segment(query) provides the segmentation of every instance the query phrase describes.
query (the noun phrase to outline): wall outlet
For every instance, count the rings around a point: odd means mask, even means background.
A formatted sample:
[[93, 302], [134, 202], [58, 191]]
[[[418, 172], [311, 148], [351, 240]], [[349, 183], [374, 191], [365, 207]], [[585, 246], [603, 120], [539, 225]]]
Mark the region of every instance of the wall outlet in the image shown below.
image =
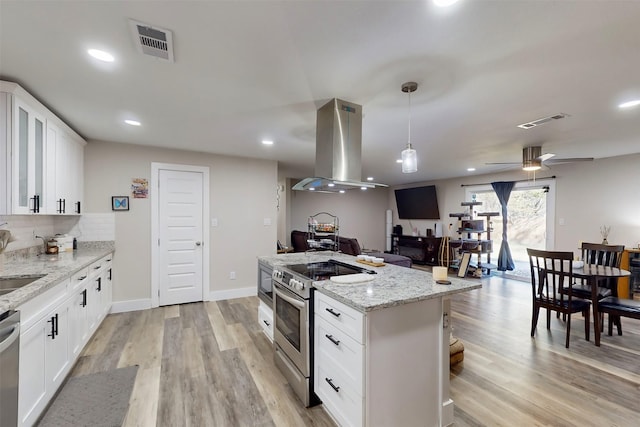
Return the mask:
[[264, 226], [270, 226], [271, 224], [271, 218], [264, 218], [263, 222]]
[[236, 273], [235, 271], [231, 271], [229, 275], [229, 277], [231, 280], [235, 280], [236, 278]]
[[217, 227], [218, 225], [218, 219], [216, 218], [211, 218], [211, 227]]

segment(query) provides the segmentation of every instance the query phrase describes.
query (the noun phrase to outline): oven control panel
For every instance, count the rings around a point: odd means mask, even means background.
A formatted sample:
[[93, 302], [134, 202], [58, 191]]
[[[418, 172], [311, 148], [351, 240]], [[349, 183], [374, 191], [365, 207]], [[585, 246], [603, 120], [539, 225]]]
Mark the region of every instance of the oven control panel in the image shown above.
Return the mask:
[[303, 297], [304, 298], [308, 298], [308, 296], [310, 284], [307, 284], [308, 280], [303, 278], [299, 278], [295, 275], [289, 272], [290, 271], [280, 270], [276, 268], [272, 273], [272, 278], [279, 286], [284, 287]]

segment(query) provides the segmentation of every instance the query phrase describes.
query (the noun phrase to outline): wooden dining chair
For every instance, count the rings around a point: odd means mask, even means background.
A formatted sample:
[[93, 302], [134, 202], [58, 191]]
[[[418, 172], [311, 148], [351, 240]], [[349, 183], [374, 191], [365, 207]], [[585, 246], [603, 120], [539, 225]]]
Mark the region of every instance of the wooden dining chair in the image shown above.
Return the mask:
[[[582, 259], [585, 264], [591, 264], [619, 268], [621, 263], [624, 249], [624, 245], [609, 245], [583, 242], [581, 246], [582, 255]], [[598, 300], [611, 296], [618, 297], [617, 286], [618, 278], [603, 278], [598, 281], [597, 290], [597, 294]], [[591, 286], [583, 281], [579, 284], [574, 284], [573, 289], [573, 295], [585, 299], [591, 299]], [[616, 324], [619, 332], [621, 335], [621, 321], [619, 316], [609, 314], [613, 317], [614, 324]], [[604, 319], [601, 317], [601, 327], [604, 327]], [[565, 285], [563, 292], [568, 289]]]
[[[566, 339], [565, 348], [569, 347], [571, 323], [571, 314], [582, 312], [585, 319], [585, 339], [589, 341], [590, 333], [590, 301], [573, 296], [573, 276], [572, 272], [573, 252], [546, 251], [527, 248], [530, 262], [533, 306], [531, 336], [534, 336], [541, 307], [547, 309], [547, 329], [550, 329], [551, 310], [566, 315]], [[566, 291], [563, 292], [563, 287], [567, 283]]]

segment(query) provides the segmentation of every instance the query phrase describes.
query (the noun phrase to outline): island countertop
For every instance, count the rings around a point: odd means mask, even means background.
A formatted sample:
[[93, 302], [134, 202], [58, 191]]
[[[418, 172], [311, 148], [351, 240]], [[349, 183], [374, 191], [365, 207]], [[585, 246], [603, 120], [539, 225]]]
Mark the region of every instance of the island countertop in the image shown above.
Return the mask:
[[357, 262], [354, 256], [327, 251], [322, 252], [292, 253], [257, 257], [259, 261], [275, 267], [290, 264], [295, 264], [326, 261], [330, 259], [335, 259], [355, 266], [367, 268], [377, 273], [372, 281], [353, 284], [338, 284], [328, 280], [313, 282], [314, 288], [318, 291], [346, 304], [361, 312], [366, 312], [428, 299], [437, 298], [480, 288], [481, 284], [479, 279], [464, 279], [453, 276], [447, 277], [451, 284], [447, 285], [436, 284], [430, 272], [388, 264], [381, 267], [375, 267]]
[[20, 277], [44, 276], [27, 285], [12, 292], [0, 296], [0, 313], [9, 310], [15, 309], [25, 302], [45, 292], [78, 271], [114, 251], [114, 242], [108, 242], [82, 242], [78, 250], [71, 252], [64, 252], [54, 255], [41, 255], [15, 259], [5, 261], [0, 274], [0, 278], [5, 277], [15, 278]]

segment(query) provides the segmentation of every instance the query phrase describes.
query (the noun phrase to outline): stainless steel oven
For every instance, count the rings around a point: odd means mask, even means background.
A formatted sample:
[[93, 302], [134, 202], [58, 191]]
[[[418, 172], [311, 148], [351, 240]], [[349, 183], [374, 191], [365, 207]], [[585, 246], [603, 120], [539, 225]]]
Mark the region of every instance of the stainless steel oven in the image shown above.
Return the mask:
[[274, 267], [272, 275], [273, 293], [275, 362], [279, 369], [287, 379], [292, 388], [306, 406], [311, 406], [320, 402], [313, 390], [313, 282], [327, 279], [333, 276], [367, 272], [375, 275], [373, 271], [333, 260], [327, 261]]
[[273, 303], [272, 296], [273, 291], [272, 286], [272, 267], [266, 264], [267, 263], [258, 262], [257, 293], [258, 297], [266, 304], [271, 308]]

